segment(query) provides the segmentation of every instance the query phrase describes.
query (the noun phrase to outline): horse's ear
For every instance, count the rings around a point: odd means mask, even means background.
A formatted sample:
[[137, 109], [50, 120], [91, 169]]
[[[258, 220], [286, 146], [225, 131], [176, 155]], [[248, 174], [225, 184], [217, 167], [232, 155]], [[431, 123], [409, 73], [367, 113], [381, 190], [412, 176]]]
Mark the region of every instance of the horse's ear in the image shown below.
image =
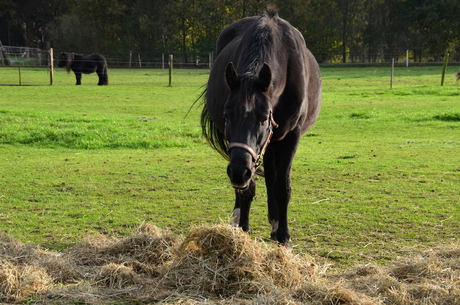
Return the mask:
[[239, 86], [239, 77], [234, 66], [232, 62], [229, 62], [226, 67], [225, 71], [225, 75], [227, 84], [230, 89], [230, 90], [234, 90], [238, 88]]
[[259, 73], [259, 83], [261, 87], [262, 91], [266, 92], [268, 89], [271, 83], [272, 77], [271, 69], [269, 65], [266, 63], [265, 62]]

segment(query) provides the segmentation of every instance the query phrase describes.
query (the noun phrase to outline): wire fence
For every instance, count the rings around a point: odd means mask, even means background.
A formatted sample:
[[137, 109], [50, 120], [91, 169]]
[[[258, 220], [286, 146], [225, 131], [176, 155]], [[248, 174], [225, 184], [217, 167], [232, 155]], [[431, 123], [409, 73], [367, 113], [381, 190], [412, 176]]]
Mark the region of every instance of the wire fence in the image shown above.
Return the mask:
[[[172, 55], [174, 68], [210, 69], [215, 59], [215, 52], [203, 53], [196, 53], [192, 55], [186, 55], [176, 52], [169, 52], [153, 54], [147, 54], [140, 52], [131, 51], [124, 56], [112, 56], [103, 54], [107, 59], [109, 67], [114, 68], [158, 68], [167, 69], [170, 63], [169, 59]], [[458, 58], [448, 54], [439, 54], [436, 59], [414, 60], [415, 56], [411, 50], [400, 50], [390, 55], [383, 52], [367, 53], [351, 52], [347, 53], [345, 64], [343, 61], [343, 55], [336, 55], [331, 57], [327, 60], [322, 60], [321, 54], [315, 54], [320, 65], [341, 65], [372, 66], [391, 65], [393, 59], [397, 66], [406, 65], [433, 65], [442, 64], [446, 55], [449, 57], [449, 61], [457, 65]], [[45, 53], [50, 52], [36, 48], [5, 46], [0, 46], [0, 66], [12, 66], [45, 67], [50, 66], [49, 57]], [[57, 65], [57, 57], [60, 53], [54, 52], [54, 65]], [[93, 52], [83, 52], [86, 56]]]
[[[29, 73], [26, 68], [37, 68], [42, 69], [48, 76], [43, 78], [44, 80], [48, 79], [48, 84], [53, 84], [53, 77], [54, 71], [58, 63], [57, 54], [54, 54], [53, 49], [45, 51], [35, 48], [20, 47], [0, 46], [0, 68], [4, 68], [8, 67], [17, 69], [16, 75], [5, 71], [0, 73], [0, 84], [31, 85], [40, 83], [39, 79], [30, 81], [28, 77]], [[123, 69], [163, 69], [168, 70], [173, 68], [176, 69], [211, 69], [216, 56], [213, 52], [197, 54], [186, 57], [172, 53], [165, 53], [153, 55], [138, 53], [132, 51], [125, 57], [107, 57], [107, 62], [110, 69], [122, 68]], [[410, 50], [403, 52], [399, 52], [397, 56], [387, 61], [385, 57], [379, 52], [378, 60], [356, 60], [343, 63], [339, 61], [327, 61], [319, 62], [320, 66], [325, 67], [365, 67], [369, 66], [378, 67], [441, 66], [447, 61], [448, 66], [460, 68], [460, 62], [456, 61], [449, 61], [449, 55], [440, 56], [443, 61], [433, 61], [417, 62], [412, 59]]]
[[49, 66], [49, 51], [43, 51], [37, 48], [20, 47], [8, 46], [1, 46], [0, 53], [0, 64], [4, 66], [31, 66], [36, 67]]

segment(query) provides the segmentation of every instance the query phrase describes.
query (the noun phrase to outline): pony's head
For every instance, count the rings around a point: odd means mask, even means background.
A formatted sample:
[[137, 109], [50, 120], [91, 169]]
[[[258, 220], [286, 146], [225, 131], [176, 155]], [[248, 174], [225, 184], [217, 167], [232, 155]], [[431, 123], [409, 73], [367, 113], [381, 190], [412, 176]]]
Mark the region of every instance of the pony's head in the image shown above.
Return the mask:
[[227, 142], [227, 150], [230, 161], [227, 169], [227, 173], [233, 186], [238, 189], [243, 189], [247, 188], [256, 170], [261, 165], [261, 158], [270, 141], [273, 131], [277, 126], [273, 119], [272, 108], [270, 101], [271, 93], [272, 76], [271, 69], [265, 62], [257, 75], [238, 75], [238, 74], [232, 62], [227, 64], [225, 72], [225, 78], [230, 91], [229, 95], [224, 107], [225, 127], [225, 138]]
[[58, 67], [63, 68], [64, 66], [69, 74], [70, 71], [70, 67], [74, 58], [75, 54], [73, 53], [69, 53], [63, 52], [59, 55], [58, 60]]

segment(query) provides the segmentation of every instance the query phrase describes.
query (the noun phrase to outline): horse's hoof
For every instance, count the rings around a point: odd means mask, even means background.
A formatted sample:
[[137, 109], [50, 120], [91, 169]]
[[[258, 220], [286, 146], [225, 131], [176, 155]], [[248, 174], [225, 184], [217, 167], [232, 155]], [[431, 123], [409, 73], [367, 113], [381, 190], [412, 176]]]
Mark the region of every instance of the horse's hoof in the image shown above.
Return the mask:
[[287, 249], [291, 249], [290, 243], [289, 242], [286, 242], [282, 243], [278, 243], [278, 246], [283, 247]]

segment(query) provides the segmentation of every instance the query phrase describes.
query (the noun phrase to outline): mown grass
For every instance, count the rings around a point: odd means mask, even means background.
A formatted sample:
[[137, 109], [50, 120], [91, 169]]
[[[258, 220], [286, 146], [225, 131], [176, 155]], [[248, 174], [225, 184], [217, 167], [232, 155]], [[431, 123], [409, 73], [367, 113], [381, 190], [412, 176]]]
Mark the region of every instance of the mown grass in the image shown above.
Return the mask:
[[[200, 134], [198, 105], [189, 110], [207, 80], [208, 70], [176, 70], [169, 88], [167, 70], [132, 70], [110, 69], [110, 86], [98, 88], [96, 75], [83, 76], [83, 86], [74, 86], [74, 76], [57, 69], [54, 86], [32, 85], [47, 78], [46, 70], [31, 70], [30, 86], [3, 86], [0, 104], [0, 186], [0, 229], [23, 241], [35, 243], [57, 250], [72, 246], [90, 232], [121, 235], [129, 234], [144, 221], [181, 233], [187, 232], [192, 224], [227, 223], [233, 206], [233, 193], [225, 173], [226, 162], [208, 147]], [[460, 216], [460, 166], [458, 159], [460, 144], [460, 87], [455, 84], [454, 67], [449, 67], [445, 86], [440, 86], [441, 67], [419, 67], [397, 68], [392, 90], [390, 89], [390, 68], [329, 68], [323, 68], [323, 106], [318, 122], [302, 139], [293, 167], [292, 183], [293, 193], [290, 216], [294, 250], [332, 259], [343, 265], [365, 262], [384, 262], [416, 249], [458, 242]], [[251, 213], [252, 235], [267, 237], [270, 229], [266, 221], [266, 195], [261, 178], [258, 182], [258, 194]], [[3, 68], [0, 80], [14, 79], [16, 70]]]

